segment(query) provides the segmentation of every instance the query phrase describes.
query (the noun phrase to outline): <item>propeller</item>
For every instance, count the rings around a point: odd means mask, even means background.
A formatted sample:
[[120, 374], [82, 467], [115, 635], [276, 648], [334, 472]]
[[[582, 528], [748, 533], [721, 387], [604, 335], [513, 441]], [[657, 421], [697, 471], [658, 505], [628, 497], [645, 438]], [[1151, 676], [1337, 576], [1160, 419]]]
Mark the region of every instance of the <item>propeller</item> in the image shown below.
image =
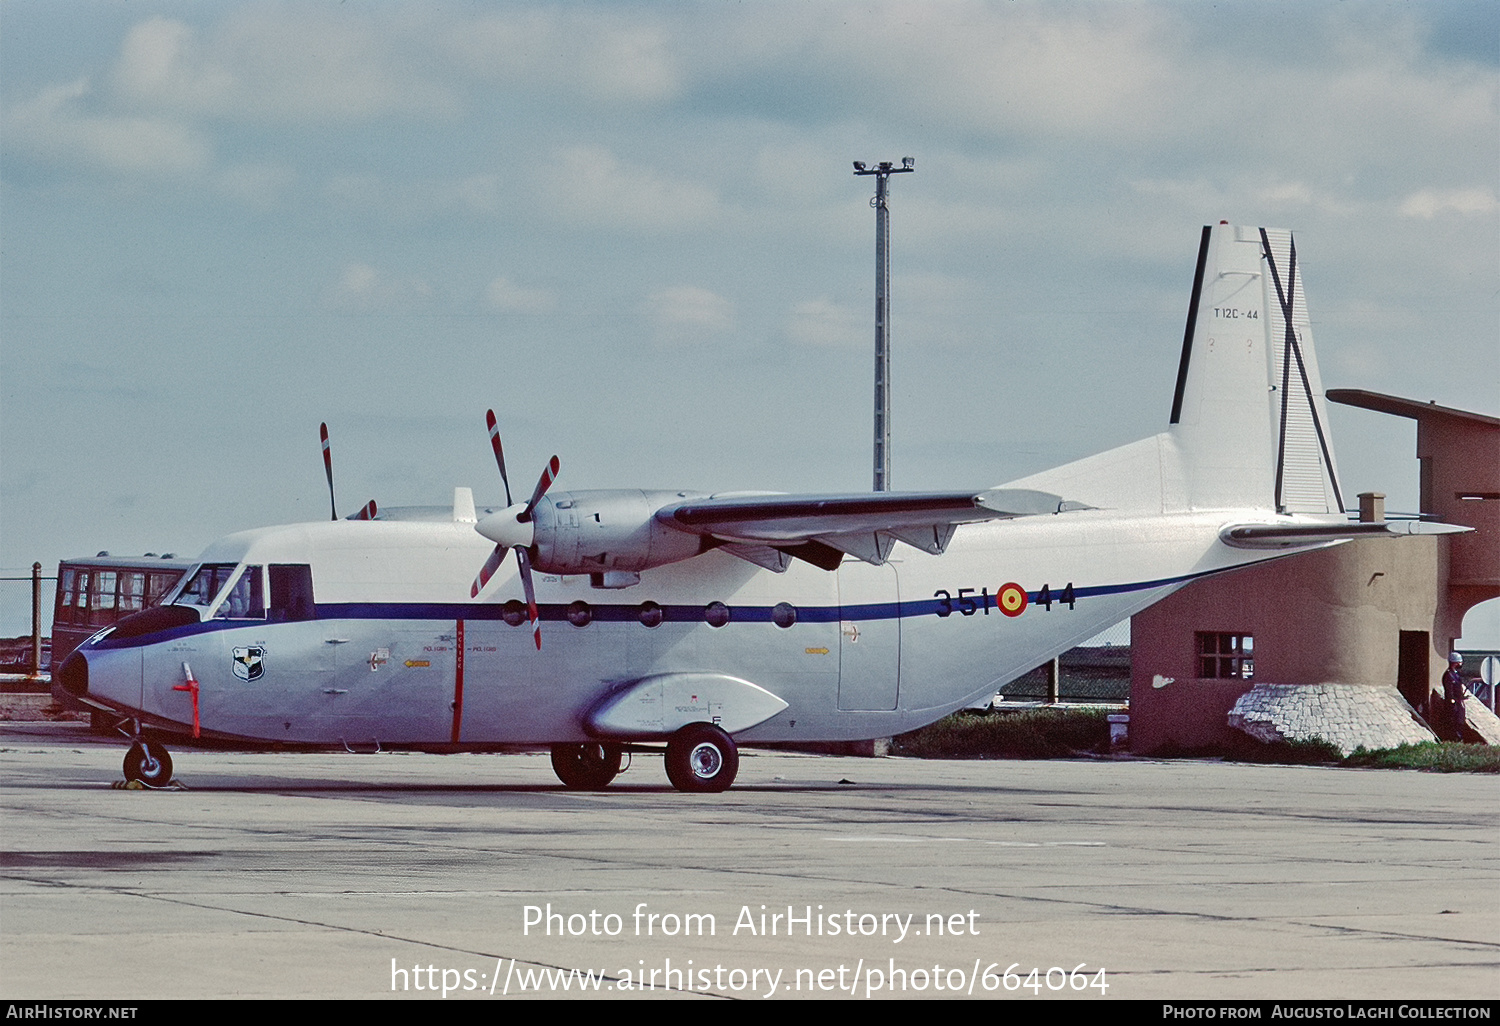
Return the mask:
[[[331, 519], [335, 521], [339, 519], [336, 508], [331, 460], [331, 449], [328, 430], [325, 422], [320, 424], [320, 434], [323, 460], [330, 494], [331, 514]], [[372, 499], [356, 513], [347, 518], [353, 520], [374, 520], [377, 513], [377, 503]]]
[[533, 513], [537, 505], [555, 481], [560, 469], [559, 459], [555, 454], [544, 469], [529, 500], [523, 504], [514, 504], [510, 490], [501, 441], [493, 410], [488, 410], [486, 420], [490, 439], [506, 494], [507, 508], [484, 518], [476, 526], [477, 532], [497, 544], [471, 586], [471, 598], [476, 598], [499, 568], [508, 549], [514, 549], [525, 594], [529, 620], [532, 626], [536, 649], [541, 650], [540, 624], [531, 565], [528, 550], [535, 540]]
[[334, 495], [333, 475], [331, 461], [331, 451], [328, 431], [326, 423], [320, 423], [320, 430], [322, 454], [330, 494], [331, 512], [331, 520], [338, 520]]

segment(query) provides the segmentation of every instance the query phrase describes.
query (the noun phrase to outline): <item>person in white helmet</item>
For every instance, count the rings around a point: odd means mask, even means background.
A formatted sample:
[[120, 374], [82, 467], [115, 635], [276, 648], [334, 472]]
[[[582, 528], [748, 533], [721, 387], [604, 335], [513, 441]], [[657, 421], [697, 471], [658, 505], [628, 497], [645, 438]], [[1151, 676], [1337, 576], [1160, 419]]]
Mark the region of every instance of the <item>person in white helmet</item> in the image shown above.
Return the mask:
[[1450, 652], [1447, 671], [1443, 674], [1442, 681], [1444, 689], [1444, 695], [1450, 711], [1456, 740], [1463, 742], [1466, 724], [1464, 702], [1466, 695], [1466, 687], [1462, 672], [1463, 657], [1460, 653]]

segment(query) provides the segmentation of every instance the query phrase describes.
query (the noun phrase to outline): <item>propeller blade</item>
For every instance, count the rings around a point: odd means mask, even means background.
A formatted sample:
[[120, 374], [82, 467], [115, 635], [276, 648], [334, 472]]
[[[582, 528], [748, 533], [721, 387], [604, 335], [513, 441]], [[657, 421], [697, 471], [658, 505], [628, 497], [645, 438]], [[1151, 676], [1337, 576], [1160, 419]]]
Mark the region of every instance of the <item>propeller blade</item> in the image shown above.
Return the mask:
[[476, 598], [487, 584], [502, 563], [507, 549], [503, 546], [497, 545], [490, 555], [477, 576], [471, 587], [471, 598]]
[[348, 519], [355, 520], [374, 520], [378, 511], [376, 502], [372, 499], [356, 513], [351, 515]]
[[517, 546], [516, 552], [527, 603], [528, 616], [533, 628], [535, 646], [537, 650], [541, 651], [541, 639], [538, 607], [536, 603], [534, 585], [530, 563], [525, 548]]
[[330, 494], [331, 512], [331, 520], [338, 520], [334, 497], [333, 474], [331, 464], [331, 454], [329, 436], [326, 423], [320, 423], [320, 431], [323, 460]]
[[555, 454], [543, 472], [532, 495], [525, 508], [517, 518], [519, 522], [530, 522], [532, 512], [540, 500], [555, 481], [560, 469], [560, 461]]
[[508, 480], [501, 442], [496, 420], [493, 410], [487, 410], [486, 421], [491, 442], [506, 494], [506, 507], [513, 505]]

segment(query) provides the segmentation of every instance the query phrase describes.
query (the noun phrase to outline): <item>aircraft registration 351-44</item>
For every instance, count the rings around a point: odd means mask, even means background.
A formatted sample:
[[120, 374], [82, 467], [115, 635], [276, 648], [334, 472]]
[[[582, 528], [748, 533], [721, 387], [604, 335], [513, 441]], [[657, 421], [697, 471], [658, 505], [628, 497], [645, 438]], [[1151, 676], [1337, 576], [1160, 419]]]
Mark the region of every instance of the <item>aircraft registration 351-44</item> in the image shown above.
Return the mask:
[[[624, 751], [664, 745], [667, 776], [680, 791], [722, 791], [734, 782], [740, 744], [868, 739], [915, 729], [961, 707], [1195, 579], [1360, 537], [1461, 530], [1432, 522], [1353, 523], [1345, 513], [1305, 301], [1299, 255], [1291, 232], [1221, 224], [1203, 228], [1169, 423], [1162, 434], [993, 488], [942, 492], [809, 495], [553, 489], [562, 467], [554, 455], [525, 499], [513, 497], [495, 414], [486, 419], [505, 504], [477, 508], [470, 488], [456, 488], [451, 507], [378, 510], [373, 501], [349, 517], [234, 533], [212, 544], [163, 603], [95, 634], [60, 666], [52, 685], [59, 699], [113, 715], [129, 740], [125, 776], [157, 786], [172, 779], [163, 732], [272, 745], [423, 747], [550, 746], [555, 772], [571, 788], [603, 788], [619, 773]], [[332, 504], [332, 470], [325, 429], [322, 436]]]

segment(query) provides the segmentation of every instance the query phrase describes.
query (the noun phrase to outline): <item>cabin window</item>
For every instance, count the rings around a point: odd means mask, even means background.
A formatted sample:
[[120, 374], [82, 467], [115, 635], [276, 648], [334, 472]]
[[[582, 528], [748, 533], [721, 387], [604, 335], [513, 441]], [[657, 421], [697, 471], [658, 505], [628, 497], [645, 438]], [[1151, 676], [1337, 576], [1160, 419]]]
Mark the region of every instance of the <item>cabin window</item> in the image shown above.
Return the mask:
[[262, 619], [266, 617], [262, 580], [262, 567], [252, 565], [245, 568], [213, 615], [214, 619]]
[[592, 620], [592, 610], [586, 601], [576, 600], [567, 607], [566, 615], [569, 623], [576, 627], [586, 627]]
[[501, 609], [502, 620], [512, 627], [518, 627], [527, 620], [527, 610], [524, 604], [518, 599], [506, 600]]
[[652, 601], [645, 601], [639, 608], [638, 615], [640, 623], [649, 628], [655, 628], [663, 622], [664, 612], [660, 605]]
[[797, 622], [797, 609], [792, 605], [784, 601], [774, 606], [772, 612], [772, 620], [779, 628], [789, 628]]
[[1199, 677], [1210, 679], [1231, 679], [1252, 680], [1254, 676], [1254, 644], [1252, 635], [1217, 632], [1200, 632], [1196, 634]]
[[731, 618], [730, 608], [722, 602], [716, 601], [705, 607], [704, 616], [705, 622], [714, 627], [722, 627], [728, 624]]
[[310, 620], [317, 618], [313, 591], [311, 566], [306, 564], [274, 565], [269, 566], [270, 617], [273, 621], [290, 622]]

